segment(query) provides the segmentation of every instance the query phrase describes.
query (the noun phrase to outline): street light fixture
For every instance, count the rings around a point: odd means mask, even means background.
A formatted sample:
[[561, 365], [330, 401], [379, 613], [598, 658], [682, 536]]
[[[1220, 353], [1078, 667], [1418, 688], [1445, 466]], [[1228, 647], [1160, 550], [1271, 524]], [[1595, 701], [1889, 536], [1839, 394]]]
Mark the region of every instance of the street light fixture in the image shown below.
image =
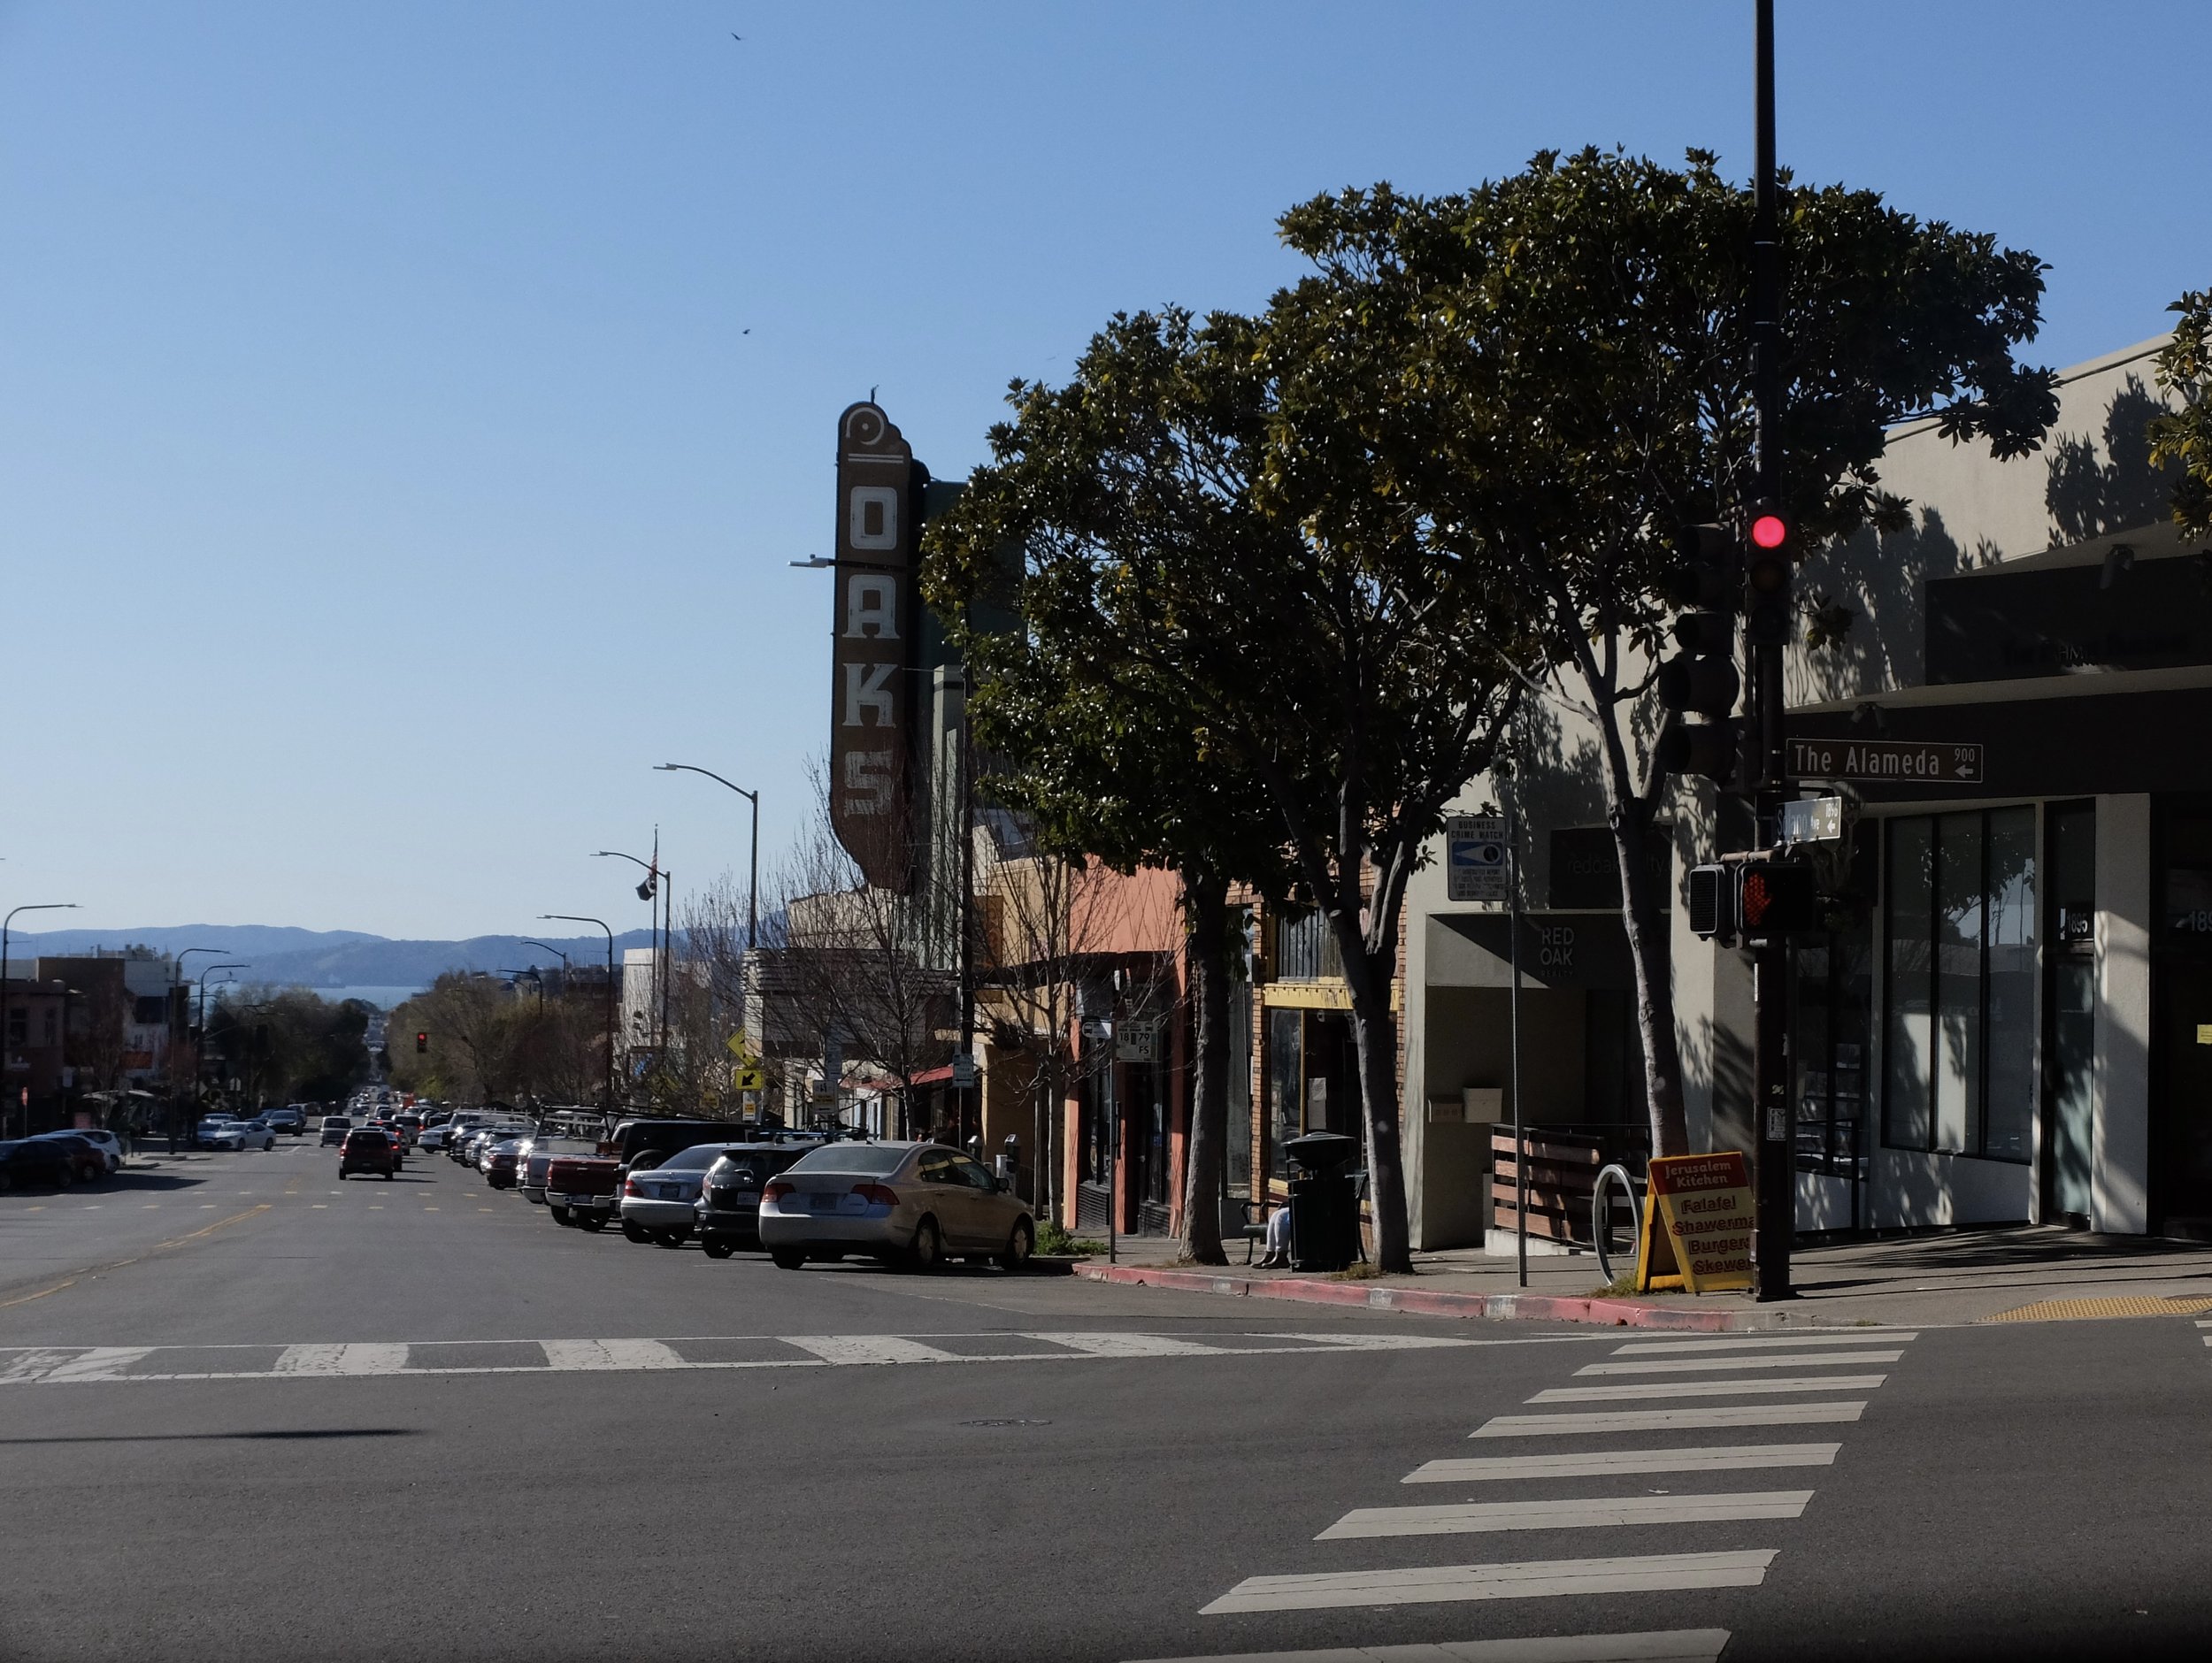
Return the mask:
[[[77, 909], [79, 903], [34, 903], [16, 907], [0, 919], [0, 1062], [4, 1062], [12, 1006], [7, 961], [8, 932], [14, 916], [27, 910]], [[22, 1130], [28, 1132], [27, 1103], [21, 1109], [24, 1118]], [[4, 1123], [4, 1106], [0, 1104], [0, 1124]]]
[[[178, 1012], [170, 1016], [170, 1047], [167, 1068], [170, 1100], [169, 1114], [173, 1126], [177, 1092], [176, 1054], [180, 1047], [176, 1026]], [[196, 953], [217, 955], [226, 950], [196, 946], [179, 950], [173, 955], [179, 984], [185, 983], [184, 960]]]
[[667, 763], [655, 766], [655, 771], [691, 771], [710, 778], [749, 800], [751, 808], [750, 870], [749, 880], [748, 950], [757, 947], [757, 914], [759, 796], [757, 790], [748, 790], [706, 769], [690, 764]]
[[611, 1120], [615, 1111], [614, 1077], [614, 1043], [616, 1035], [613, 931], [604, 921], [587, 916], [571, 915], [538, 915], [540, 921], [562, 921], [590, 923], [602, 929], [607, 936], [606, 1093], [605, 1112]]
[[657, 1024], [657, 1052], [664, 1056], [667, 1046], [670, 968], [672, 959], [672, 915], [673, 892], [671, 870], [657, 863], [657, 852], [653, 862], [620, 851], [603, 850], [595, 852], [594, 858], [611, 857], [626, 859], [648, 872], [648, 879], [636, 886], [641, 900], [654, 900], [665, 894], [655, 920], [657, 967], [655, 978], [659, 989], [659, 1019]]

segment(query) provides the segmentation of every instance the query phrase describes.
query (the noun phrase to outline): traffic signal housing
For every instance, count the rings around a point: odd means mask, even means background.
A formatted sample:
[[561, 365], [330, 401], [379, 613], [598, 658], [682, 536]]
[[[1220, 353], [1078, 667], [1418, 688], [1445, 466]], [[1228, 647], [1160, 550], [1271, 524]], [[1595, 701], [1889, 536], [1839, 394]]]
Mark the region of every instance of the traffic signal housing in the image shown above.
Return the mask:
[[429, 1037], [426, 1031], [419, 1031], [415, 1037], [416, 1052], [419, 1054], [427, 1053]]
[[1734, 780], [1740, 746], [1740, 725], [1732, 717], [1741, 689], [1736, 662], [1735, 615], [1743, 603], [1745, 555], [1734, 534], [1717, 524], [1685, 526], [1676, 542], [1680, 560], [1667, 586], [1670, 595], [1684, 609], [1672, 625], [1678, 653], [1659, 663], [1654, 688], [1669, 715], [1657, 741], [1655, 762], [1666, 773], [1703, 777], [1724, 786]]
[[1772, 502], [1763, 501], [1755, 505], [1751, 517], [1744, 579], [1746, 639], [1755, 646], [1786, 645], [1792, 635], [1792, 580], [1794, 556], [1793, 531], [1787, 521]]
[[1692, 868], [1687, 876], [1687, 920], [1693, 934], [1729, 946], [1821, 931], [1825, 923], [1814, 868], [1800, 860], [1738, 855]]

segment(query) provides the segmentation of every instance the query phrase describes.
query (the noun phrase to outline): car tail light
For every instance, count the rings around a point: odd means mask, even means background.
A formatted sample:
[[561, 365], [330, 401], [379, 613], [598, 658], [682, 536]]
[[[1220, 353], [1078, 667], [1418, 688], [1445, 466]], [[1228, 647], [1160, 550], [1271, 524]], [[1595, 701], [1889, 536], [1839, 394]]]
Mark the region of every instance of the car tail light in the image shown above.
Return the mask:
[[637, 1197], [642, 1194], [635, 1180], [632, 1178], [625, 1178], [623, 1185], [623, 1192], [626, 1196]]
[[763, 1202], [777, 1201], [795, 1192], [795, 1186], [787, 1181], [779, 1179], [769, 1182], [763, 1192]]
[[864, 1183], [855, 1185], [852, 1193], [869, 1204], [895, 1208], [898, 1204], [898, 1198], [895, 1192], [885, 1185], [874, 1183]]

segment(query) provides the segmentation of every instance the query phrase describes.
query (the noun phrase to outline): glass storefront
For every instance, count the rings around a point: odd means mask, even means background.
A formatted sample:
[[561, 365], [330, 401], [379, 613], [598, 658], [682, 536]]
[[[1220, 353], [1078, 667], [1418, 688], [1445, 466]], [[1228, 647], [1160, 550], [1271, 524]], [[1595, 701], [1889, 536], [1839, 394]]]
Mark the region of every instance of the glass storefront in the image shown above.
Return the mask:
[[2025, 1162], [2031, 1158], [2036, 1097], [2038, 939], [2036, 810], [2019, 807], [1893, 819], [1886, 822], [1887, 864], [1884, 905], [1887, 989], [1882, 1111], [1883, 1140], [1888, 1147]]

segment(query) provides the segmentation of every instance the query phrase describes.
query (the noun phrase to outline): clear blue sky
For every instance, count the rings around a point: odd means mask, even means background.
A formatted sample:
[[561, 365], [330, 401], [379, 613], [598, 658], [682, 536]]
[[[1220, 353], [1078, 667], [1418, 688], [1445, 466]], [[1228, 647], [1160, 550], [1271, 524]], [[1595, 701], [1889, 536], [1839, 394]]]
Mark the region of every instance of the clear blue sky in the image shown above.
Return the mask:
[[[69, 923], [269, 923], [436, 937], [522, 929], [545, 910], [644, 921], [602, 846], [642, 850], [656, 820], [683, 884], [744, 860], [744, 803], [700, 779], [649, 773], [657, 760], [695, 761], [765, 789], [764, 861], [790, 836], [827, 723], [826, 579], [786, 565], [827, 546], [833, 416], [872, 387], [940, 478], [973, 466], [1009, 377], [1055, 377], [1111, 310], [1165, 302], [1254, 307], [1295, 269], [1272, 241], [1272, 216], [1315, 191], [1379, 180], [1438, 191], [1515, 169], [1539, 148], [1617, 143], [1670, 158], [1697, 144], [1748, 172], [1750, 4], [817, 4], [115, 3], [0, 5], [0, 898], [84, 902]], [[2212, 6], [1782, 4], [1781, 152], [1802, 177], [1878, 188], [1909, 211], [1993, 232], [2053, 264], [2041, 359], [2062, 365], [2157, 333], [2177, 291], [2212, 282], [2198, 66], [2212, 46]]]

